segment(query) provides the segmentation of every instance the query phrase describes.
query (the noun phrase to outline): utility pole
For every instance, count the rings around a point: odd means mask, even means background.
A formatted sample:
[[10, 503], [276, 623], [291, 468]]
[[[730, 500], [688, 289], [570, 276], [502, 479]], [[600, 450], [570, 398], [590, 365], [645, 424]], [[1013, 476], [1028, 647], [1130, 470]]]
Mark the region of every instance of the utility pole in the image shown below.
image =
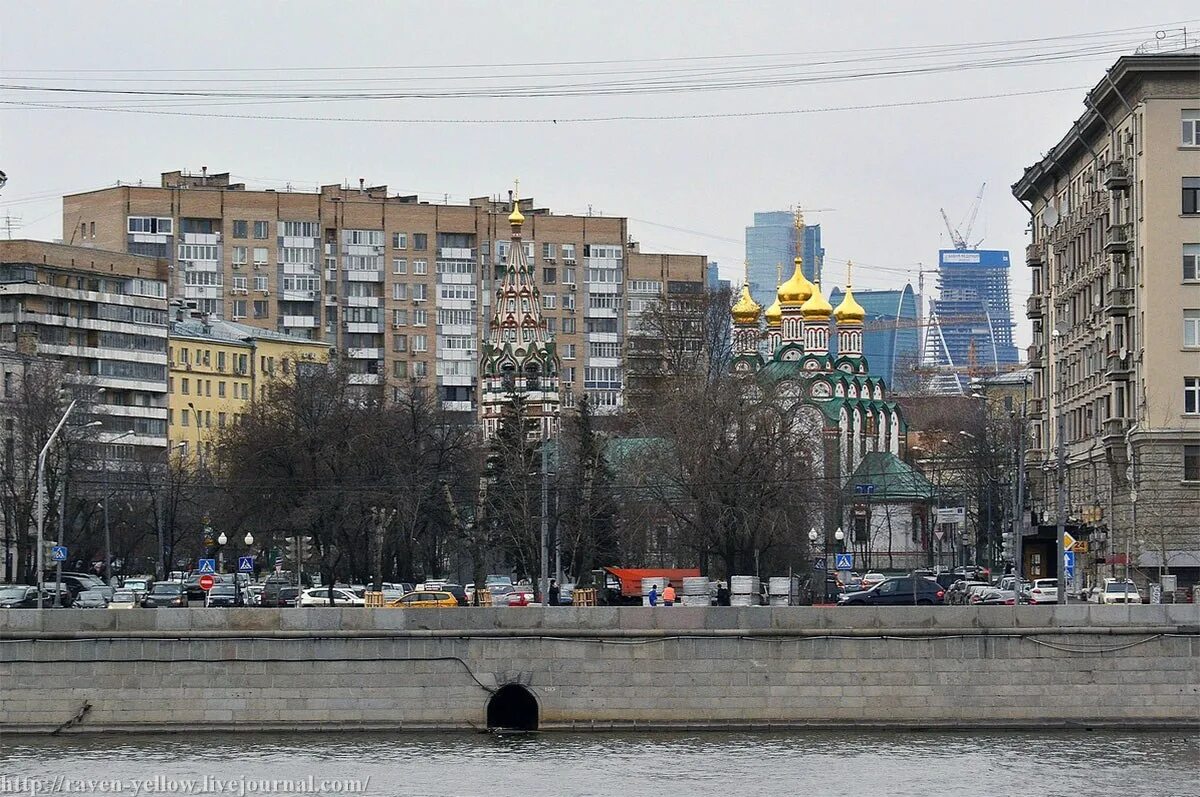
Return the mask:
[[549, 576], [549, 493], [548, 474], [549, 462], [548, 437], [543, 437], [541, 444], [541, 507], [540, 530], [540, 559], [539, 592], [540, 599], [544, 603], [547, 599]]
[[1068, 587], [1064, 563], [1065, 557], [1064, 540], [1067, 509], [1065, 483], [1066, 479], [1065, 464], [1065, 419], [1060, 409], [1057, 416], [1056, 432], [1057, 442], [1056, 446], [1057, 494], [1057, 526], [1056, 537], [1058, 576], [1057, 603], [1066, 604], [1067, 591]]
[[1025, 454], [1027, 439], [1028, 389], [1029, 382], [1027, 378], [1023, 383], [1023, 398], [1018, 433], [1016, 437], [1016, 458], [1017, 462], [1016, 487], [1014, 499], [1012, 531], [1013, 535], [1012, 546], [1015, 601], [1019, 604], [1021, 589], [1023, 562], [1023, 515], [1025, 484]]

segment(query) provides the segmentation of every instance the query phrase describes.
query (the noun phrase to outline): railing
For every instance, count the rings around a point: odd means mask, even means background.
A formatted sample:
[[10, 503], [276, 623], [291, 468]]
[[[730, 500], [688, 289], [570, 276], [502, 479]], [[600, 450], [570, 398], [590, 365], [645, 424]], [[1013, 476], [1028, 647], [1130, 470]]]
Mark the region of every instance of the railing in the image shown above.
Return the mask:
[[1045, 310], [1045, 299], [1041, 296], [1036, 294], [1028, 297], [1026, 304], [1026, 315], [1030, 318], [1040, 318], [1044, 316]]
[[1129, 288], [1115, 287], [1108, 290], [1106, 298], [1106, 314], [1111, 316], [1118, 315], [1124, 315], [1131, 311], [1134, 303], [1133, 296], [1133, 290]]
[[1123, 190], [1128, 188], [1130, 184], [1130, 173], [1128, 168], [1124, 162], [1120, 161], [1114, 161], [1107, 164], [1105, 168], [1105, 185], [1108, 190]]
[[1127, 223], [1110, 225], [1107, 231], [1108, 235], [1105, 244], [1105, 251], [1109, 253], [1123, 253], [1128, 252], [1132, 239], [1132, 225]]
[[1044, 264], [1044, 245], [1038, 241], [1027, 245], [1026, 250], [1026, 264], [1031, 267], [1040, 266]]

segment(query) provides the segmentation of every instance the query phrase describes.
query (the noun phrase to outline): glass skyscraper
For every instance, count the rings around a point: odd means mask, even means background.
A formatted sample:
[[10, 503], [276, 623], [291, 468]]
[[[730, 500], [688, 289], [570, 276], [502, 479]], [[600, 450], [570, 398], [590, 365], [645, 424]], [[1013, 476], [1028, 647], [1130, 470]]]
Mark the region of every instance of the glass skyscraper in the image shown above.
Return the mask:
[[[917, 297], [910, 284], [906, 284], [901, 290], [866, 290], [855, 288], [854, 297], [866, 311], [864, 323], [863, 350], [870, 374], [883, 378], [892, 393], [912, 391], [920, 384], [916, 370], [920, 363], [920, 333], [918, 315]], [[842, 288], [834, 288], [828, 296], [830, 304], [836, 307], [843, 297]]]
[[[773, 303], [777, 276], [777, 267], [782, 265], [782, 276], [785, 281], [792, 273], [796, 247], [796, 233], [794, 212], [786, 211], [755, 212], [753, 225], [746, 228], [746, 257], [749, 264], [750, 287], [753, 298], [764, 307]], [[820, 281], [820, 267], [825, 251], [822, 246], [820, 224], [805, 226], [802, 255], [804, 275], [811, 281]]]

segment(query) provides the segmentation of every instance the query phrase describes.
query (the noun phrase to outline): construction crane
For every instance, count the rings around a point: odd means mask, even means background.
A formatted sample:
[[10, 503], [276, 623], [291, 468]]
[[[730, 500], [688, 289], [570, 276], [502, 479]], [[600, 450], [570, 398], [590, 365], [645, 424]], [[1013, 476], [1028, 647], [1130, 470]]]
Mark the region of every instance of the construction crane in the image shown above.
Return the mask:
[[953, 226], [944, 208], [939, 209], [951, 239], [957, 249], [962, 250], [978, 248], [983, 239], [970, 244], [969, 239], [976, 220], [986, 186], [984, 181], [964, 221], [957, 227]]

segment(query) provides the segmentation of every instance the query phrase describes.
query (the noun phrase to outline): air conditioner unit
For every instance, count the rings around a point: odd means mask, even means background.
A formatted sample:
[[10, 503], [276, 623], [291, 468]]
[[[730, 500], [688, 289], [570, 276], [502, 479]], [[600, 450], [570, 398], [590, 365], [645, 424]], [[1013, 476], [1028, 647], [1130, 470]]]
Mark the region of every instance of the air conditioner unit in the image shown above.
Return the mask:
[[395, 330], [403, 329], [404, 325], [399, 323], [393, 323], [392, 328]]

